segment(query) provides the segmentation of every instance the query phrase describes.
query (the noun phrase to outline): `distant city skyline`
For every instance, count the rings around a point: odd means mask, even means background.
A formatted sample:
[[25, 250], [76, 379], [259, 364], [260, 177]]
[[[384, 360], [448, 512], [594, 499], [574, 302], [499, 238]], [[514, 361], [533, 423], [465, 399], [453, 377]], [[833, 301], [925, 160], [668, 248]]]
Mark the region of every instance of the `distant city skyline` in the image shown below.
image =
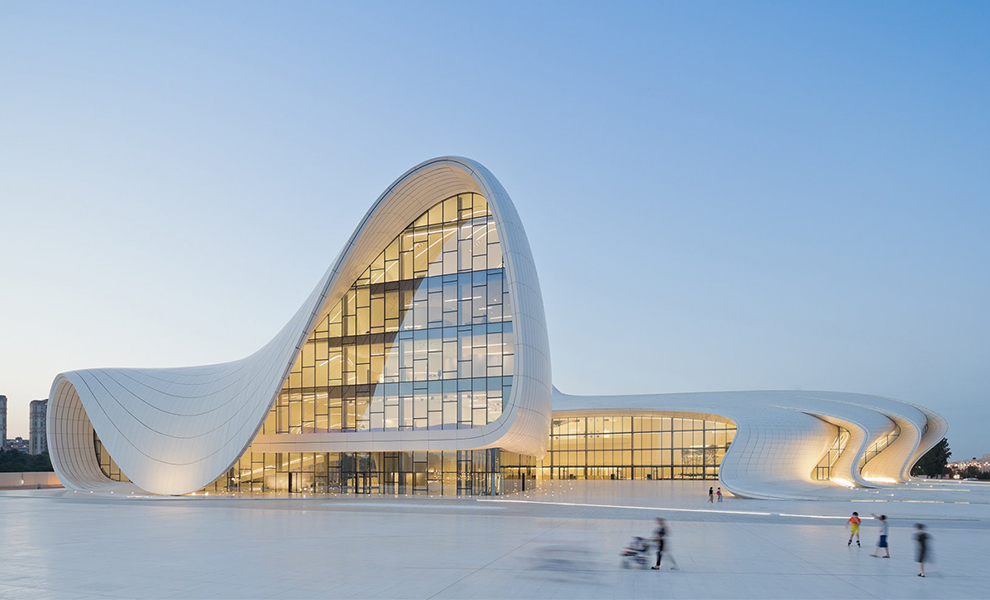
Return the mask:
[[383, 188], [410, 165], [444, 153], [474, 157], [498, 174], [528, 227], [548, 315], [555, 384], [568, 393], [646, 393], [756, 389], [856, 391], [923, 404], [946, 417], [954, 460], [990, 453], [983, 426], [990, 418], [990, 268], [990, 114], [990, 41], [985, 34], [990, 6], [977, 2], [946, 5], [628, 4], [621, 12], [608, 5], [498, 4], [367, 5], [293, 4], [294, 8], [217, 2], [206, 5], [5, 5], [0, 8], [0, 73], [7, 91], [0, 99], [0, 199], [5, 251], [0, 254], [0, 393], [8, 397], [7, 437], [28, 437], [29, 401], [47, 398], [52, 379], [61, 371], [99, 366], [191, 365], [240, 359], [273, 336], [313, 286]]

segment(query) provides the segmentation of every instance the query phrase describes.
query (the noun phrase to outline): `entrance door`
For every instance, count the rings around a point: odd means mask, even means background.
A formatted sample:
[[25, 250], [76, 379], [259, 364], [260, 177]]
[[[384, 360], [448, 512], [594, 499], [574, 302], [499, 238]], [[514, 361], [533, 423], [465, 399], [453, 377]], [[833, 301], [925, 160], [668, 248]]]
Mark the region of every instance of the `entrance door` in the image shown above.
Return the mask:
[[288, 475], [288, 489], [289, 493], [312, 493], [314, 490], [314, 474], [308, 473], [290, 473]]

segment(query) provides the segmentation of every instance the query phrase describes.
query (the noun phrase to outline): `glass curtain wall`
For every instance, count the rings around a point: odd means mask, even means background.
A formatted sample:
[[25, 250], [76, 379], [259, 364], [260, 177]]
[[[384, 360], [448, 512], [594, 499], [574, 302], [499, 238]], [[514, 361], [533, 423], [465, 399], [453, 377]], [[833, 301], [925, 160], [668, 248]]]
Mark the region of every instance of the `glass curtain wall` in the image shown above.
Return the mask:
[[94, 447], [99, 465], [103, 474], [111, 480], [127, 482], [130, 481], [106, 450], [94, 429]]
[[415, 452], [323, 453], [245, 453], [232, 470], [199, 492], [220, 493], [385, 494], [468, 495], [490, 495], [499, 493], [499, 450], [476, 450], [471, 451]]
[[[259, 433], [279, 434], [456, 429], [483, 426], [499, 418], [511, 390], [514, 363], [512, 309], [497, 228], [485, 197], [467, 192], [444, 199], [419, 216], [384, 248], [335, 306], [330, 309], [305, 344]], [[497, 489], [498, 452], [481, 451], [386, 453], [258, 453], [249, 449], [231, 470], [205, 489], [216, 491], [380, 491], [384, 493], [480, 493]], [[113, 480], [127, 480], [95, 437], [96, 453], [105, 474]]]
[[833, 468], [840, 455], [844, 450], [850, 435], [848, 430], [842, 427], [836, 426], [836, 437], [828, 451], [815, 468], [813, 476], [816, 480], [826, 481], [831, 479], [833, 474]]
[[[499, 449], [463, 451], [338, 453], [272, 453], [246, 452], [231, 469], [197, 493], [349, 494], [493, 495], [500, 493], [501, 481]], [[115, 481], [129, 481], [106, 450], [94, 432], [94, 446], [101, 469], [108, 478]]]
[[637, 416], [610, 415], [558, 416], [552, 420], [549, 451], [542, 461], [503, 451], [502, 472], [506, 479], [540, 478], [545, 479], [646, 479], [717, 479], [719, 466], [735, 435], [736, 427], [731, 421], [669, 416], [658, 413]]
[[888, 446], [896, 440], [900, 433], [900, 427], [895, 423], [893, 429], [884, 436], [880, 437], [871, 444], [859, 461], [859, 470], [861, 471], [867, 464], [871, 460], [879, 454]]
[[[456, 495], [498, 494], [503, 480], [551, 479], [591, 479], [610, 480], [717, 479], [719, 466], [735, 436], [736, 426], [729, 420], [692, 418], [655, 413], [646, 415], [557, 416], [552, 420], [549, 451], [543, 460], [495, 449], [471, 451], [388, 453], [245, 453], [232, 469], [201, 491], [215, 493], [358, 493]], [[101, 464], [110, 458], [104, 452], [100, 452]]]
[[512, 312], [495, 221], [483, 196], [463, 193], [436, 204], [402, 232], [380, 254], [315, 329], [306, 342], [262, 430], [266, 434], [289, 434], [345, 431], [381, 431], [471, 428], [497, 420], [510, 391], [513, 368]]

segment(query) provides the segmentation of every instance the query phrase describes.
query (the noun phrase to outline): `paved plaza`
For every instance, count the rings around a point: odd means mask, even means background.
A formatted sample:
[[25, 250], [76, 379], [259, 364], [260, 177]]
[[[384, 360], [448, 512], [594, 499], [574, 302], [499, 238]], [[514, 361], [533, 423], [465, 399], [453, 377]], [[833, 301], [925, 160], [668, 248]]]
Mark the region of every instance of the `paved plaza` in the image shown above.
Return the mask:
[[[985, 568], [990, 549], [990, 486], [966, 481], [900, 486], [894, 490], [849, 490], [828, 501], [753, 501], [728, 497], [722, 505], [706, 503], [707, 482], [575, 482], [496, 498], [354, 497], [291, 498], [158, 497], [87, 494], [54, 490], [0, 491], [0, 538], [4, 543], [0, 568], [0, 598], [740, 598], [990, 598], [990, 575]], [[633, 535], [649, 535], [655, 515], [667, 518], [670, 528], [669, 548], [680, 569], [659, 571], [620, 568], [620, 551]], [[891, 518], [891, 560], [870, 558], [879, 529], [871, 519], [864, 520], [862, 549], [846, 546], [845, 518], [851, 511], [885, 513]], [[932, 534], [935, 560], [927, 579], [918, 578], [911, 535], [914, 522], [924, 521]]]

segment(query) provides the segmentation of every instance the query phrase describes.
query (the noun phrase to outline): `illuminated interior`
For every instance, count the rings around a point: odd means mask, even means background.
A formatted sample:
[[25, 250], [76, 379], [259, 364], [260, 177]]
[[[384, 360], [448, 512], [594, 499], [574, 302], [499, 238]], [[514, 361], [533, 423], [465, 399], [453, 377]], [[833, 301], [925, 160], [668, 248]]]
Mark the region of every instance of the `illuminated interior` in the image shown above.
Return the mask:
[[896, 440], [900, 434], [900, 427], [895, 423], [892, 429], [885, 434], [876, 439], [868, 448], [860, 459], [858, 468], [861, 472], [870, 461], [882, 452], [886, 448]]
[[[494, 218], [483, 195], [469, 193], [452, 196], [432, 206], [390, 242], [316, 327], [307, 340], [259, 433], [281, 435], [362, 431], [392, 431], [481, 427], [498, 419], [511, 389], [513, 370], [513, 322], [501, 248]], [[480, 487], [492, 491], [491, 474], [497, 474], [497, 455], [482, 451], [363, 453], [261, 453], [248, 449], [230, 470], [205, 489], [237, 491], [351, 491], [475, 493]], [[104, 475], [115, 481], [128, 480], [95, 437], [95, 448]]]
[[[91, 492], [135, 489], [154, 494], [225, 493], [373, 493], [492, 494], [537, 480], [719, 480], [722, 487], [737, 496], [772, 499], [837, 492], [835, 484], [871, 487], [867, 481], [904, 481], [909, 466], [944, 437], [948, 422], [928, 409], [887, 398], [842, 392], [756, 391], [621, 395], [568, 395], [553, 387], [547, 320], [535, 261], [519, 214], [504, 188], [481, 163], [450, 155], [425, 161], [400, 176], [375, 202], [329, 269], [280, 331], [262, 347], [239, 360], [195, 367], [82, 369], [57, 374], [47, 410], [52, 466], [67, 488]], [[610, 305], [637, 302], [637, 298], [612, 299], [573, 323], [578, 328], [610, 328]], [[624, 349], [580, 348], [595, 373], [600, 352], [623, 353]], [[318, 223], [304, 233], [319, 242], [314, 252], [327, 253]], [[616, 372], [600, 372], [605, 386], [621, 385]], [[599, 285], [591, 271], [581, 274], [592, 292]]]
[[833, 480], [833, 468], [845, 448], [850, 436], [849, 430], [836, 425], [836, 437], [828, 451], [815, 468], [813, 475], [814, 479], [822, 481]]
[[502, 471], [507, 478], [641, 480], [684, 479], [717, 479], [719, 467], [736, 433], [736, 426], [731, 421], [709, 415], [695, 415], [691, 413], [649, 412], [645, 413], [614, 414], [597, 413], [577, 414], [555, 413], [550, 432], [550, 450], [542, 461], [510, 453], [503, 453]]

